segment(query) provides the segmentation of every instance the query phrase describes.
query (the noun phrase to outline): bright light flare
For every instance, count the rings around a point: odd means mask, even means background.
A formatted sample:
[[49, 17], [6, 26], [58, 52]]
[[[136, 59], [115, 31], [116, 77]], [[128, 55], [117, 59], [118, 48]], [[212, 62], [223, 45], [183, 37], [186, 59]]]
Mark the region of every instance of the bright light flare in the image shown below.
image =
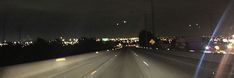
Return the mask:
[[66, 61], [66, 58], [58, 58], [57, 57], [56, 62], [62, 62]]
[[98, 52], [97, 50], [96, 54], [100, 53]]
[[[233, 1], [234, 0], [232, 0], [225, 10], [218, 22], [215, 28], [215, 29], [212, 34], [211, 37], [212, 38], [216, 36], [219, 29], [223, 24], [225, 19], [227, 16], [229, 12], [229, 11], [231, 8]], [[199, 76], [200, 71], [202, 63], [203, 63], [205, 55], [205, 54], [206, 53], [202, 54], [201, 58], [198, 64], [195, 72], [193, 78], [198, 78]], [[217, 78], [221, 78], [223, 77], [217, 76], [214, 77]], [[211, 42], [209, 41], [208, 45], [210, 45]], [[224, 65], [223, 63], [222, 65]]]

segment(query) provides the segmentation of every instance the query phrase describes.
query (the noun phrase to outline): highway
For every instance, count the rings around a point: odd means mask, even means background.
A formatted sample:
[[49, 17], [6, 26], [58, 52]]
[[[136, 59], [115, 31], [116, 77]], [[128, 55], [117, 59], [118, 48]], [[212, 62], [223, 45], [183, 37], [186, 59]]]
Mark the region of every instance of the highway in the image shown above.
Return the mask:
[[[123, 48], [125, 49], [113, 50], [101, 51], [85, 54], [67, 57], [65, 57], [58, 59], [54, 59], [37, 62], [17, 65], [1, 68], [0, 69], [0, 78], [193, 78], [199, 60], [175, 56], [169, 54], [161, 53], [160, 51], [152, 50], [139, 49], [129, 48]], [[218, 63], [208, 62], [204, 62], [204, 66], [203, 64], [198, 78], [214, 78], [216, 71], [218, 67]], [[230, 74], [232, 67], [230, 68], [226, 68], [230, 70], [224, 71], [226, 75], [222, 78], [234, 78], [232, 71]]]

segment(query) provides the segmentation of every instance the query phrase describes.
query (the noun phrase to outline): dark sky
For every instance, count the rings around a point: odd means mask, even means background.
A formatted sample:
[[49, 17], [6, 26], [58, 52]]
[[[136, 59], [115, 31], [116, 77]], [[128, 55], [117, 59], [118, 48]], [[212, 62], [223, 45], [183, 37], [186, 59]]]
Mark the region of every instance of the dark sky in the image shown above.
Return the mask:
[[[128, 37], [137, 36], [139, 31], [145, 28], [145, 25], [150, 25], [150, 0], [1, 0], [0, 3], [1, 30], [3, 25], [7, 26], [6, 27], [6, 36], [8, 40], [13, 40], [17, 39], [19, 30], [22, 29], [22, 35], [23, 39], [28, 39], [33, 38], [40, 37], [48, 39], [52, 39], [60, 36], [71, 37], [80, 37], [84, 36], [89, 37]], [[231, 0], [154, 0], [154, 11], [155, 35], [187, 35], [191, 36], [196, 35], [207, 35], [216, 24], [227, 6]], [[228, 22], [224, 25], [228, 26], [232, 25], [233, 20], [231, 14], [233, 14], [233, 9], [228, 17]], [[127, 21], [126, 25], [121, 23], [119, 26], [115, 26], [117, 22], [123, 22], [125, 20]], [[189, 28], [190, 23], [193, 27], [199, 24], [200, 28], [195, 27]], [[147, 23], [145, 23], [145, 16], [147, 16]]]

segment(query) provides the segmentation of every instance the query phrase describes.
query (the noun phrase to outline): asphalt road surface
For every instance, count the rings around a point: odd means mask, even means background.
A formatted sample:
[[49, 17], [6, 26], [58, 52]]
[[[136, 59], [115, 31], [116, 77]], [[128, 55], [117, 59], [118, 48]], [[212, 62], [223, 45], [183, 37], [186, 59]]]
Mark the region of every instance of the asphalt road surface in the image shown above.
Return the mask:
[[[86, 54], [60, 58], [61, 59], [54, 59], [43, 61], [37, 62], [18, 65], [0, 68], [0, 78], [193, 78], [199, 60], [181, 57], [174, 56], [169, 54], [160, 53], [160, 51], [150, 50], [139, 49], [127, 48], [123, 48], [125, 49], [103, 51]], [[219, 64], [210, 62], [204, 62], [201, 68], [200, 74], [199, 74], [198, 78], [214, 78], [217, 68]], [[232, 78], [234, 77], [232, 73], [232, 66], [226, 69], [228, 70], [224, 70], [225, 74], [224, 78]]]

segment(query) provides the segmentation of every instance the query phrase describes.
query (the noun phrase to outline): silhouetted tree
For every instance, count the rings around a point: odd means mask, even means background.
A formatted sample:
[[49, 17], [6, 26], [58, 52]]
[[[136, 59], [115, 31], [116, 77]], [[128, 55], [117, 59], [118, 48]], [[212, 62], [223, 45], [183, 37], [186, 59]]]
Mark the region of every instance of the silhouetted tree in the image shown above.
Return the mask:
[[151, 38], [152, 40], [154, 38], [154, 36], [151, 32], [144, 30], [142, 30], [139, 34], [139, 42], [140, 46], [150, 46], [149, 42]]

